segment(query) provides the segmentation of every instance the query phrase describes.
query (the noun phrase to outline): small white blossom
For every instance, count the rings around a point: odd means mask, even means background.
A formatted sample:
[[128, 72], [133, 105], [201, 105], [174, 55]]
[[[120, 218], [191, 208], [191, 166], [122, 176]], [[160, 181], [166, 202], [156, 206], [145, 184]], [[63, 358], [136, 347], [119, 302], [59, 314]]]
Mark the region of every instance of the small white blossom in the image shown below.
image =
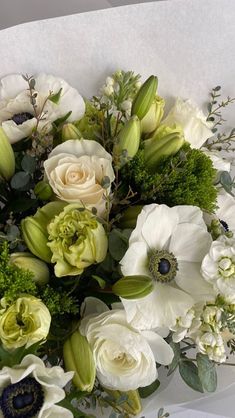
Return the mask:
[[121, 105], [121, 109], [125, 111], [130, 113], [132, 105], [132, 101], [130, 100], [124, 100]]
[[113, 86], [115, 82], [115, 81], [112, 77], [108, 76], [106, 79], [106, 85], [109, 86]]
[[203, 354], [204, 354], [208, 355], [209, 359], [219, 363], [222, 363], [226, 361], [226, 355], [223, 338], [222, 337], [220, 333], [214, 332], [206, 332], [201, 335], [197, 337], [196, 341], [199, 351]]
[[172, 338], [175, 343], [176, 343], [182, 340], [186, 337], [191, 337], [196, 334], [201, 324], [200, 316], [198, 311], [195, 306], [187, 312], [185, 316], [178, 318], [174, 327], [170, 327], [173, 332]]
[[103, 88], [103, 93], [107, 96], [109, 97], [110, 96], [113, 94], [114, 90], [112, 85], [105, 85]]

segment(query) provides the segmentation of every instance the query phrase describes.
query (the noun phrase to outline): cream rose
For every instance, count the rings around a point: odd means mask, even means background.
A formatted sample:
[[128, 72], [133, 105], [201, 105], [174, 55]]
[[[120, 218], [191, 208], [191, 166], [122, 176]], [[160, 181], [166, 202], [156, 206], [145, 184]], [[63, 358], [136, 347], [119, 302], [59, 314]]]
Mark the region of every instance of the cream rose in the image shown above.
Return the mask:
[[69, 140], [55, 148], [44, 163], [45, 175], [56, 196], [61, 200], [71, 203], [80, 203], [89, 209], [95, 207], [99, 216], [104, 216], [106, 208], [106, 201], [105, 197], [110, 194], [111, 187], [104, 188], [101, 181], [106, 177], [108, 177], [111, 185], [114, 179], [114, 172], [112, 166], [112, 157], [100, 144], [92, 140], [80, 139], [82, 140]]

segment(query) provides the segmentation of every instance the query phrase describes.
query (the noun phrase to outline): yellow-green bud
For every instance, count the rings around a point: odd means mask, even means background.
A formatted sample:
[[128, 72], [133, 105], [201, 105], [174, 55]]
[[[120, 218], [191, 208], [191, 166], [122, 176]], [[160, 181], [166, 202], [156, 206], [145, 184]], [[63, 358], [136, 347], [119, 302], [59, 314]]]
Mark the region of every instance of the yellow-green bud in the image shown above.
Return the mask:
[[177, 153], [185, 142], [184, 135], [181, 127], [177, 126], [176, 125], [172, 128], [162, 125], [157, 129], [152, 138], [144, 141], [145, 159], [147, 167], [151, 170], [155, 170], [157, 166], [163, 157], [168, 157]]
[[49, 200], [51, 197], [53, 193], [51, 186], [45, 181], [42, 180], [37, 183], [34, 189], [34, 194], [35, 192], [36, 197], [42, 200]]
[[72, 123], [67, 123], [63, 125], [61, 135], [62, 142], [64, 142], [68, 140], [75, 139], [79, 139], [83, 136], [82, 135], [78, 128]]
[[160, 123], [164, 113], [165, 100], [159, 96], [156, 96], [147, 113], [141, 121], [141, 132], [144, 134], [149, 134], [156, 130]]
[[21, 226], [23, 238], [29, 250], [37, 257], [44, 261], [49, 263], [51, 261], [52, 253], [50, 249], [47, 244], [48, 242], [48, 234], [47, 227], [50, 222], [67, 204], [63, 202], [51, 202], [39, 209], [34, 216], [27, 217], [21, 221]]
[[28, 270], [32, 272], [34, 275], [33, 279], [37, 285], [44, 285], [48, 283], [49, 281], [49, 271], [48, 267], [43, 261], [36, 258], [31, 254], [30, 253], [22, 252], [18, 252], [16, 253], [12, 253], [10, 256], [10, 262], [22, 269]]
[[152, 104], [155, 97], [158, 83], [158, 81], [157, 77], [152, 75], [146, 80], [139, 90], [135, 98], [134, 99], [132, 104], [131, 115], [137, 115], [140, 120], [143, 119], [149, 110]]
[[136, 206], [131, 206], [129, 207], [123, 212], [120, 220], [119, 223], [120, 228], [123, 229], [129, 228], [134, 229], [136, 225], [138, 215], [139, 215], [143, 207], [142, 205], [134, 205]]
[[13, 150], [11, 145], [3, 129], [0, 126], [0, 177], [2, 177], [6, 180], [9, 180], [14, 175], [15, 171], [15, 158]]
[[122, 402], [121, 407], [127, 414], [136, 415], [140, 413], [142, 409], [141, 401], [138, 390], [132, 390], [124, 392], [116, 390], [112, 390], [104, 388], [105, 390], [113, 399], [118, 401], [123, 395], [127, 395], [128, 399], [124, 402]]
[[151, 278], [147, 276], [136, 275], [131, 276], [127, 276], [122, 278], [115, 283], [112, 287], [112, 289], [113, 293], [125, 299], [137, 299], [142, 298], [146, 296], [153, 291], [154, 284]]
[[[114, 147], [114, 151], [115, 159], [118, 160], [117, 165], [123, 166], [127, 161], [128, 163], [128, 158], [133, 158], [137, 152], [139, 148], [140, 140], [140, 122], [137, 116], [132, 116], [126, 123], [122, 128], [118, 135], [117, 143]], [[125, 156], [125, 152], [128, 154]]]
[[91, 392], [93, 388], [95, 380], [96, 374], [96, 369], [93, 354], [86, 337], [81, 335], [79, 331], [75, 331], [70, 338], [66, 340], [63, 348], [63, 352], [65, 367], [67, 371], [74, 371], [73, 384], [81, 391]]

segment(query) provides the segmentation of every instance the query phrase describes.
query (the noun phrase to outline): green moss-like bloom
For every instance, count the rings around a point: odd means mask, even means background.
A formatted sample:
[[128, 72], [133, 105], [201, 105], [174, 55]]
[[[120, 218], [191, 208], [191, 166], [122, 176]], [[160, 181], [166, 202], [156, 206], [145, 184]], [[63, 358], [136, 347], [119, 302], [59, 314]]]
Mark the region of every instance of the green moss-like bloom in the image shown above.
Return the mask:
[[106, 234], [102, 225], [91, 212], [83, 208], [78, 204], [70, 204], [65, 207], [63, 211], [52, 220], [48, 226], [49, 240], [48, 245], [53, 253], [51, 262], [56, 263], [55, 270], [55, 276], [60, 277], [70, 275], [78, 275], [82, 273], [84, 269], [92, 264], [98, 263], [104, 260], [107, 252], [108, 243]]

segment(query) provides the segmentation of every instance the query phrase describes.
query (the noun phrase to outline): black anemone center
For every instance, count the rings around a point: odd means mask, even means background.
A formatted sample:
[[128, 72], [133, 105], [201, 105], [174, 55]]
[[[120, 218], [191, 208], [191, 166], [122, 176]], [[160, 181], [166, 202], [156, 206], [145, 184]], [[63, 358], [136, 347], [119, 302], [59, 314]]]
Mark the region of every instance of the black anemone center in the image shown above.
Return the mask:
[[33, 115], [31, 113], [27, 112], [21, 112], [23, 113], [18, 113], [13, 115], [11, 119], [12, 120], [18, 125], [20, 125], [24, 123], [24, 122], [33, 118]]
[[1, 408], [4, 418], [33, 418], [40, 410], [43, 404], [44, 400], [44, 395], [42, 387], [34, 378], [30, 377], [26, 377], [19, 382], [14, 384], [11, 384], [4, 388], [1, 398], [0, 402]]
[[223, 229], [224, 227], [225, 232], [228, 232], [229, 231], [229, 227], [227, 223], [223, 220], [219, 220], [221, 225], [222, 225]]
[[178, 265], [177, 260], [173, 254], [167, 251], [163, 250], [152, 250], [148, 256], [148, 267], [150, 272], [153, 279], [159, 282], [164, 283], [171, 282], [175, 277], [178, 269]]

